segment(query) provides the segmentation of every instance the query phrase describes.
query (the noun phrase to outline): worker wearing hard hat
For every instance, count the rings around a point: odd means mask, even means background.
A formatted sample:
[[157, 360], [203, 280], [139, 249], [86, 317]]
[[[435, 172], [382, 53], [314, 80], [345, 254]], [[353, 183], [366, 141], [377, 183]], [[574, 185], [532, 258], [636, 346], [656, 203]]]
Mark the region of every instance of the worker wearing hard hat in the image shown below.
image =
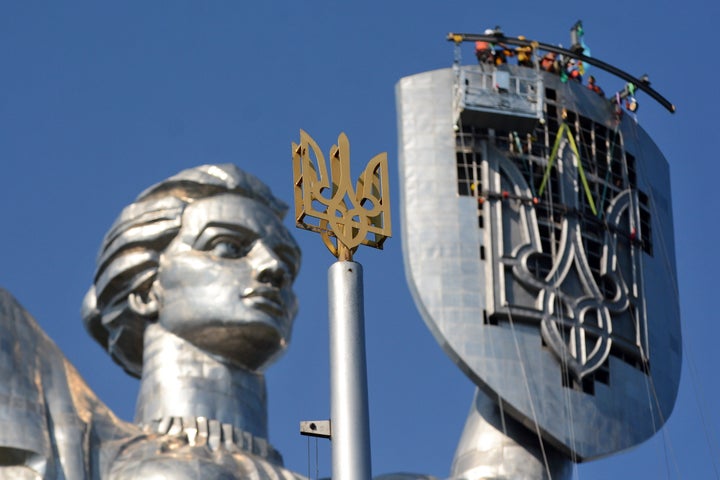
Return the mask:
[[[475, 41], [475, 54], [477, 58], [479, 63], [494, 64], [494, 46], [492, 43], [484, 41]], [[486, 35], [492, 35], [496, 32], [491, 29], [486, 29], [484, 33]]]
[[[530, 45], [524, 45], [516, 47], [515, 53], [517, 57], [518, 65], [528, 67], [532, 67], [533, 65], [532, 59], [533, 47]], [[517, 37], [520, 40], [526, 40], [526, 37], [522, 36]]]

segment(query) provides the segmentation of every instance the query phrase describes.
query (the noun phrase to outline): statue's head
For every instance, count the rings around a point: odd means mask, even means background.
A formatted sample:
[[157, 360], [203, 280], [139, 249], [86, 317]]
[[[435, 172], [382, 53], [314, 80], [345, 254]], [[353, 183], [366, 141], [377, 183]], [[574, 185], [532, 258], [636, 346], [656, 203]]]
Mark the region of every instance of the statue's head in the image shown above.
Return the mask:
[[281, 221], [288, 207], [274, 196], [266, 185], [232, 164], [202, 166], [186, 170], [149, 188], [123, 210], [106, 235], [99, 253], [94, 281], [83, 302], [83, 320], [91, 334], [127, 372], [135, 376], [141, 375], [144, 331], [147, 325], [154, 322], [206, 352], [234, 365], [253, 371], [261, 371], [283, 352], [289, 341], [298, 303], [291, 287], [299, 267], [300, 253], [298, 246]]

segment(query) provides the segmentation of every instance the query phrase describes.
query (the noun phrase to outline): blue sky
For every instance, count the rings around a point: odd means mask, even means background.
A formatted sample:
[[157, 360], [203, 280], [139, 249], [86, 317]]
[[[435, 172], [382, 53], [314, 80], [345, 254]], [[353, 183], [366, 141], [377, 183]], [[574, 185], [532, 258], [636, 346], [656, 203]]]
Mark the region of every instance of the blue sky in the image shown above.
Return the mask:
[[[718, 478], [720, 414], [713, 406], [720, 391], [718, 376], [720, 327], [712, 305], [720, 293], [716, 281], [719, 263], [712, 247], [718, 237], [720, 164], [717, 160], [713, 116], [718, 110], [714, 28], [720, 5], [706, 0], [619, 2], [529, 2], [393, 1], [335, 2], [318, 0], [265, 2], [197, 1], [52, 2], [42, 1], [4, 2], [0, 7], [0, 221], [0, 285], [16, 295], [70, 359], [98, 395], [121, 417], [131, 419], [138, 383], [121, 372], [83, 330], [79, 315], [80, 302], [90, 283], [99, 241], [120, 210], [145, 187], [182, 169], [202, 163], [233, 162], [264, 179], [279, 197], [292, 201], [291, 143], [304, 128], [327, 150], [342, 130], [349, 136], [356, 169], [381, 150], [389, 153], [396, 231], [382, 252], [364, 249], [355, 258], [364, 265], [373, 472], [413, 471], [446, 476], [472, 398], [473, 386], [442, 352], [418, 316], [405, 283], [400, 244], [394, 86], [401, 77], [451, 65], [454, 47], [444, 39], [449, 31], [476, 32], [500, 24], [507, 34], [568, 45], [568, 29], [578, 18], [584, 21], [587, 42], [595, 56], [633, 74], [648, 73], [654, 87], [678, 106], [674, 116], [640, 93], [639, 121], [667, 156], [671, 170], [685, 361], [678, 402], [666, 428], [650, 441], [628, 452], [578, 467], [575, 478]], [[301, 473], [315, 472], [315, 444], [298, 435], [298, 421], [328, 417], [326, 272], [333, 259], [314, 233], [295, 231], [305, 257], [297, 288], [301, 307], [290, 352], [268, 372], [271, 440], [284, 455], [288, 466]], [[320, 475], [329, 475], [330, 453], [327, 442], [319, 442]], [[606, 93], [622, 87], [621, 81], [597, 75]], [[474, 61], [469, 45], [463, 52], [466, 62]]]

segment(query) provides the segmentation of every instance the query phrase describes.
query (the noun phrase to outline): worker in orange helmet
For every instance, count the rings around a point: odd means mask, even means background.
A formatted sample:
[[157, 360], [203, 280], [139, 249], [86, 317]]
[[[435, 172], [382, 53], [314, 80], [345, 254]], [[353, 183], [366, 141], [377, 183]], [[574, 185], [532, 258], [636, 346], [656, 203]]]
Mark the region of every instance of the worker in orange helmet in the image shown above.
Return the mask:
[[552, 52], [547, 52], [542, 58], [540, 63], [540, 67], [544, 70], [548, 72], [555, 73], [559, 73], [559, 66], [557, 61], [557, 57], [556, 53]]
[[475, 54], [477, 59], [479, 63], [484, 63], [493, 64], [493, 47], [491, 43], [483, 41], [475, 41]]
[[[493, 64], [494, 62], [493, 55], [494, 57], [494, 46], [492, 43], [485, 41], [475, 41], [475, 54], [477, 59], [479, 63]], [[490, 29], [486, 29], [483, 35], [494, 35], [494, 30]]]
[[574, 59], [570, 59], [567, 63], [566, 67], [566, 71], [568, 78], [575, 80], [582, 83], [582, 75], [578, 63]]
[[604, 92], [597, 84], [595, 77], [591, 75], [588, 80], [588, 83], [587, 88], [593, 91], [599, 95], [604, 97]]

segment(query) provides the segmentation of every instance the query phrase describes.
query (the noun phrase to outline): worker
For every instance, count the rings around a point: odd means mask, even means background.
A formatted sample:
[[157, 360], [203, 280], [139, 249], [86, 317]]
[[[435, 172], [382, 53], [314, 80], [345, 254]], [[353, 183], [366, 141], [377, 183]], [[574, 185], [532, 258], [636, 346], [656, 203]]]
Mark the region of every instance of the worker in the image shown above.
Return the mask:
[[513, 57], [516, 53], [506, 45], [502, 43], [497, 43], [499, 44], [495, 45], [494, 56], [495, 65], [498, 66], [507, 63], [508, 57]]
[[[494, 64], [494, 46], [492, 43], [485, 41], [475, 41], [475, 54], [477, 59], [480, 64]], [[494, 35], [494, 30], [490, 29], [486, 29], [484, 33], [486, 35]]]
[[637, 101], [634, 96], [628, 96], [625, 101], [625, 108], [629, 111], [633, 113], [636, 113], [639, 107], [639, 103]]
[[556, 53], [552, 52], [547, 52], [542, 58], [540, 64], [542, 69], [548, 72], [555, 73], [559, 73], [559, 66], [557, 61], [557, 57]]
[[475, 54], [479, 64], [490, 64], [494, 63], [493, 58], [494, 54], [494, 50], [492, 44], [488, 42], [482, 41], [475, 41]]
[[595, 77], [591, 75], [588, 80], [588, 83], [587, 88], [591, 90], [599, 95], [604, 97], [604, 92], [597, 84]]
[[[517, 57], [518, 65], [528, 67], [532, 67], [533, 65], [532, 59], [533, 47], [530, 45], [524, 45], [516, 47], [515, 53]], [[518, 40], [526, 40], [526, 37], [522, 36], [518, 36]]]
[[580, 82], [582, 82], [582, 76], [581, 72], [580, 67], [576, 61], [577, 60], [570, 58], [566, 65], [566, 72], [567, 78]]

